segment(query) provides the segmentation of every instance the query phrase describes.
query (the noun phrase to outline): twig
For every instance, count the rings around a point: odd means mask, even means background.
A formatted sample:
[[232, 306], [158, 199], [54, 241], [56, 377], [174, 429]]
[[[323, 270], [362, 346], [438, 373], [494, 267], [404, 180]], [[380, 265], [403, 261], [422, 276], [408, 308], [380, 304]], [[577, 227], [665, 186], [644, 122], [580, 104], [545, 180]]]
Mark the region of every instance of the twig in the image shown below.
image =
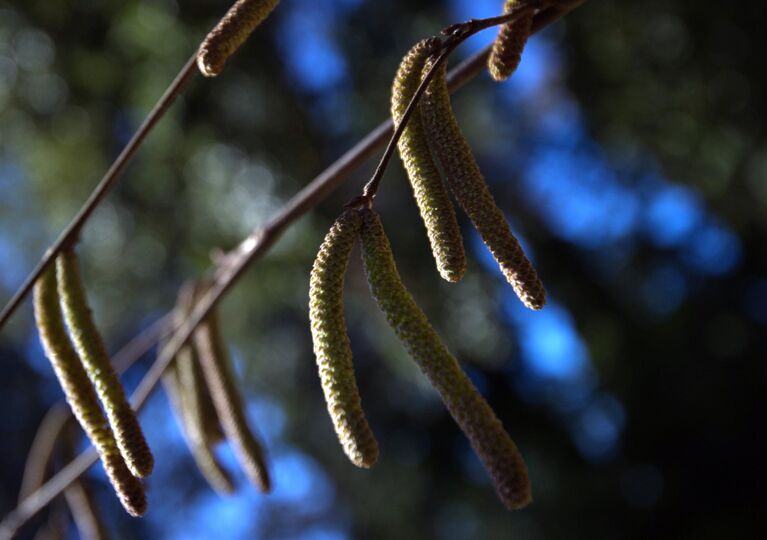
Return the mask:
[[75, 242], [82, 228], [117, 180], [148, 134], [183, 90], [194, 75], [198, 73], [195, 54], [183, 67], [145, 119], [139, 128], [108, 170], [77, 214], [56, 240], [46, 251], [38, 264], [0, 313], [0, 330], [31, 290], [35, 283], [46, 268], [66, 246]]
[[[133, 407], [140, 409], [158, 383], [163, 372], [173, 357], [189, 338], [196, 327], [249, 266], [259, 259], [276, 242], [287, 227], [324, 199], [373, 154], [393, 132], [393, 122], [388, 118], [315, 178], [302, 190], [287, 202], [277, 215], [264, 227], [255, 231], [224, 257], [215, 272], [216, 282], [197, 305], [187, 321], [175, 331], [172, 338], [146, 374], [132, 397]], [[39, 512], [70, 484], [98, 460], [96, 450], [90, 448], [81, 454], [24, 501], [0, 522], [0, 540], [13, 537], [16, 531]], [[452, 69], [448, 76], [448, 88], [453, 92], [478, 75], [484, 68], [491, 50], [489, 46]], [[582, 4], [586, 0], [574, 0], [570, 2], [560, 2], [539, 12], [533, 22], [533, 33], [538, 32]]]

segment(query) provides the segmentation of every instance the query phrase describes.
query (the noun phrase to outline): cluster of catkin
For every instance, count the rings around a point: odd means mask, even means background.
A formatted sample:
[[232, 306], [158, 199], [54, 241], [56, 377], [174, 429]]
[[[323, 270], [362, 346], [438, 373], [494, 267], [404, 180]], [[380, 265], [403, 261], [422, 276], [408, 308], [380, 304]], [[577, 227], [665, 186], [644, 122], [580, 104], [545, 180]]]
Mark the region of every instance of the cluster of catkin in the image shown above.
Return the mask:
[[112, 366], [104, 344], [91, 315], [81, 278], [76, 253], [71, 249], [65, 249], [49, 267], [35, 285], [34, 296], [35, 317], [41, 341], [46, 354], [52, 365], [74, 415], [99, 454], [108, 477], [125, 509], [133, 516], [142, 515], [146, 509], [145, 491], [140, 479], [151, 473], [154, 461], [135, 414], [125, 395], [123, 388]]
[[[502, 272], [522, 302], [528, 307], [535, 310], [541, 309], [546, 302], [546, 295], [537, 273], [518, 242], [489, 190], [471, 150], [460, 129], [451, 106], [446, 76], [446, 67], [442, 62], [427, 87], [418, 108], [414, 110], [399, 142], [399, 150], [430, 240], [432, 251], [440, 274], [449, 281], [457, 281], [462, 277], [466, 266], [463, 243], [453, 207], [447, 192], [448, 188], [467, 215], [496, 260]], [[395, 77], [392, 93], [392, 116], [395, 123], [399, 122], [422, 80], [437, 60], [439, 41], [428, 38], [416, 44], [404, 58]], [[491, 57], [491, 66], [501, 61], [493, 61]]]
[[378, 459], [378, 445], [365, 417], [355, 378], [351, 351], [343, 312], [343, 284], [350, 253], [357, 240], [361, 241], [364, 267], [372, 295], [409, 353], [437, 391], [453, 417], [467, 437], [492, 479], [501, 500], [510, 509], [524, 507], [530, 500], [530, 488], [525, 464], [514, 443], [492, 410], [449, 351], [403, 284], [395, 264], [390, 245], [377, 214], [369, 208], [348, 208], [334, 223], [321, 246], [313, 266], [310, 281], [310, 319], [314, 350], [327, 406], [338, 437], [349, 459], [359, 467], [371, 467]]
[[[372, 201], [363, 197], [347, 208], [334, 223], [321, 246], [311, 271], [309, 308], [313, 345], [326, 402], [338, 438], [349, 459], [359, 467], [370, 467], [378, 460], [378, 444], [364, 414], [354, 372], [351, 347], [346, 329], [343, 299], [344, 279], [352, 247], [361, 240], [364, 269], [372, 294], [405, 348], [440, 395], [449, 412], [466, 436], [493, 481], [501, 501], [510, 509], [522, 508], [532, 500], [527, 470], [518, 449], [496, 415], [461, 368], [403, 284], [395, 264], [391, 248], [378, 215], [370, 208]], [[428, 73], [436, 68], [418, 106], [413, 109], [397, 145], [425, 226], [439, 274], [448, 281], [456, 282], [464, 275], [467, 263], [461, 233], [448, 190], [468, 216], [521, 301], [532, 310], [542, 309], [546, 299], [544, 288], [492, 196], [452, 111], [444, 62], [436, 67], [442, 44], [433, 37], [417, 43], [402, 60], [393, 82], [391, 113], [395, 125], [401, 122], [414, 96]], [[532, 25], [532, 14], [502, 25], [487, 65], [495, 80], [507, 79], [516, 68]], [[513, 11], [517, 0], [506, 1], [505, 13]]]
[[[247, 478], [262, 492], [270, 491], [270, 479], [262, 447], [248, 425], [244, 405], [235, 383], [230, 360], [220, 333], [217, 314], [214, 310], [195, 330], [189, 343], [181, 347], [163, 376], [163, 384], [197, 467], [210, 486], [221, 495], [235, 491], [231, 477], [215, 456], [214, 448], [217, 443], [226, 439], [231, 443], [239, 463]], [[204, 285], [190, 283], [182, 287], [174, 314], [174, 326], [179, 326], [190, 316], [196, 300], [204, 293]]]

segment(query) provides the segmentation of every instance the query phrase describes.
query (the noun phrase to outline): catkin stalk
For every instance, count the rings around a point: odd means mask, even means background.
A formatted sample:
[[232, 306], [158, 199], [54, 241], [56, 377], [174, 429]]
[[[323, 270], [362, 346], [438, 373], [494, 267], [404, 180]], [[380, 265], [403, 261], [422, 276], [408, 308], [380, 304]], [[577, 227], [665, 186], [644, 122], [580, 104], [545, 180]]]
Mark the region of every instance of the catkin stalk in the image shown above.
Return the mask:
[[[533, 12], [512, 21], [502, 25], [494, 42], [488, 61], [488, 69], [493, 79], [500, 82], [509, 78], [518, 67], [524, 47], [532, 30]], [[508, 14], [520, 4], [520, 0], [506, 0], [504, 6], [504, 14]]]
[[94, 323], [83, 286], [76, 254], [72, 249], [61, 252], [56, 262], [58, 285], [61, 296], [64, 314], [74, 345], [103, 405], [110, 425], [114, 433], [118, 448], [132, 474], [138, 477], [144, 477], [151, 473], [154, 463], [153, 457], [144, 437], [135, 413], [125, 395], [124, 390], [112, 365], [100, 334]]
[[214, 77], [221, 73], [227, 60], [246, 40], [255, 29], [271, 12], [278, 4], [280, 0], [237, 0], [234, 4], [214, 28], [206, 37], [199, 49], [197, 57], [198, 68], [205, 77]]
[[377, 214], [365, 209], [361, 236], [364, 267], [371, 291], [391, 326], [409, 353], [440, 395], [452, 416], [465, 434], [493, 481], [500, 499], [510, 510], [524, 507], [532, 500], [526, 466], [516, 446], [488, 404], [479, 393], [440, 338], [403, 284], [396, 267], [390, 245]]
[[362, 221], [358, 211], [349, 209], [343, 212], [333, 225], [323, 241], [313, 265], [310, 278], [310, 318], [313, 346], [325, 399], [338, 438], [347, 456], [357, 467], [369, 468], [377, 462], [379, 451], [377, 442], [364, 414], [355, 376], [349, 339], [347, 334], [343, 302], [344, 279], [351, 251], [358, 237]]
[[[427, 88], [421, 103], [422, 116], [430, 144], [441, 164], [449, 187], [498, 263], [502, 272], [522, 302], [529, 308], [537, 310], [542, 308], [546, 300], [545, 291], [533, 266], [526, 256], [497, 205], [485, 182], [475, 158], [458, 125], [451, 106], [446, 77], [446, 66], [442, 64]], [[434, 59], [430, 59], [424, 67], [424, 73], [429, 69]]]
[[242, 399], [235, 385], [229, 359], [220, 334], [216, 313], [212, 312], [196, 329], [193, 338], [204, 377], [224, 433], [232, 445], [243, 471], [250, 481], [263, 492], [268, 492], [271, 487], [270, 479], [262, 447], [248, 426]]
[[[466, 270], [466, 261], [460, 229], [445, 185], [433, 159], [422, 124], [420, 111], [417, 107], [413, 112], [398, 143], [398, 149], [412, 187], [418, 208], [425, 225], [433, 254], [440, 274], [446, 280], [452, 282], [460, 280]], [[395, 76], [392, 89], [391, 108], [392, 119], [395, 125], [399, 123], [405, 112], [422, 79], [422, 69], [428, 57], [434, 50], [434, 39], [425, 39], [416, 44], [403, 59]]]
[[131, 474], [118, 450], [115, 439], [101, 408], [95, 391], [66, 331], [62, 314], [54, 267], [50, 266], [41, 276], [34, 288], [34, 310], [40, 338], [47, 357], [51, 363], [73, 413], [98, 452], [109, 479], [126, 511], [133, 516], [140, 516], [146, 511], [146, 500], [143, 487], [140, 481]]

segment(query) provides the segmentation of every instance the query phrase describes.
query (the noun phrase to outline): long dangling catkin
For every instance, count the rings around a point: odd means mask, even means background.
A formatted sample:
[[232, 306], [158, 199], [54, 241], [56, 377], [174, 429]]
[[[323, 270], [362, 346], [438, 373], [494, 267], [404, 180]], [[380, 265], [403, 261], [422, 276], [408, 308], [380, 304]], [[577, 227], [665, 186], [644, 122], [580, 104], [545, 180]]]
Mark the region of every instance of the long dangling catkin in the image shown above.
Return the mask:
[[523, 507], [531, 501], [530, 488], [526, 466], [516, 446], [488, 404], [479, 393], [453, 357], [403, 284], [396, 267], [390, 245], [377, 214], [366, 209], [363, 213], [364, 223], [361, 232], [362, 250], [364, 266], [371, 291], [390, 324], [409, 353], [438, 392], [450, 413], [467, 437], [493, 481], [500, 499], [510, 510]]
[[[447, 183], [459, 203], [473, 223], [476, 229], [498, 263], [502, 272], [522, 302], [528, 307], [535, 310], [541, 309], [546, 301], [545, 290], [534, 268], [522, 249], [497, 205], [485, 182], [475, 158], [458, 125], [451, 106], [446, 77], [446, 67], [443, 63], [427, 88], [421, 104], [422, 116], [431, 147], [439, 159], [446, 176]], [[426, 73], [434, 59], [430, 59], [423, 68]]]
[[46, 354], [52, 365], [74, 415], [98, 452], [108, 477], [126, 511], [133, 516], [141, 516], [146, 510], [146, 501], [143, 486], [139, 480], [133, 476], [127, 467], [117, 447], [114, 436], [101, 409], [96, 393], [66, 331], [62, 314], [54, 267], [50, 266], [41, 276], [34, 288], [34, 308], [37, 326], [42, 344]]
[[[518, 67], [524, 47], [531, 32], [534, 13], [530, 13], [501, 26], [493, 45], [491, 53], [488, 59], [488, 69], [493, 79], [500, 82], [509, 78]], [[508, 14], [520, 4], [520, 0], [506, 0], [504, 6], [504, 14]]]
[[323, 241], [313, 265], [310, 278], [310, 318], [313, 346], [325, 399], [338, 438], [347, 456], [357, 467], [369, 468], [377, 462], [379, 451], [377, 441], [365, 417], [355, 377], [351, 350], [345, 322], [343, 300], [344, 278], [352, 248], [358, 237], [362, 221], [358, 211], [350, 209], [343, 212], [333, 225]]
[[172, 364], [163, 375], [163, 385], [169, 397], [179, 425], [186, 439], [193, 458], [200, 472], [208, 483], [216, 492], [224, 494], [234, 492], [234, 487], [230, 476], [220, 463], [212, 450], [213, 442], [208, 437], [201, 414], [201, 397], [199, 390], [195, 388], [197, 381], [189, 381], [189, 372], [195, 371], [194, 365], [197, 361], [191, 346], [185, 345], [177, 354]]
[[280, 0], [237, 0], [235, 3], [207, 36], [200, 47], [197, 56], [197, 65], [202, 74], [207, 77], [214, 77], [221, 73], [227, 60], [246, 40], [255, 29], [271, 12], [278, 4]]
[[143, 477], [151, 473], [154, 463], [153, 457], [144, 437], [135, 413], [125, 395], [124, 390], [114, 369], [111, 364], [106, 348], [92, 318], [82, 282], [76, 253], [69, 249], [62, 252], [57, 259], [57, 279], [65, 318], [76, 349], [103, 405], [118, 446], [126, 464], [134, 476]]
[[224, 433], [232, 445], [243, 471], [250, 481], [263, 492], [268, 492], [272, 487], [261, 444], [249, 428], [242, 399], [235, 385], [228, 355], [220, 334], [217, 315], [214, 310], [196, 329], [193, 338], [204, 377]]
[[[426, 228], [431, 247], [440, 274], [446, 281], [455, 282], [460, 280], [466, 270], [466, 260], [461, 233], [448, 192], [431, 154], [422, 124], [420, 112], [417, 107], [413, 112], [407, 125], [398, 143], [398, 149], [412, 187], [418, 207]], [[393, 122], [397, 125], [403, 116], [421, 81], [423, 67], [430, 54], [435, 50], [434, 39], [425, 39], [416, 44], [402, 60], [393, 82], [391, 102], [391, 111]]]

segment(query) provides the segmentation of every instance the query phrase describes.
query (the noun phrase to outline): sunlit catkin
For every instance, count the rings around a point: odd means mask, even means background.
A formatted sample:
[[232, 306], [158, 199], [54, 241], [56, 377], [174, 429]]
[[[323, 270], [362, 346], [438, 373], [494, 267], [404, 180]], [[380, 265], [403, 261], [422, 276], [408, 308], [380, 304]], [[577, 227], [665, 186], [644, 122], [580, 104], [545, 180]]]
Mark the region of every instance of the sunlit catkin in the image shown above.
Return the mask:
[[226, 349], [221, 337], [216, 313], [214, 310], [197, 328], [193, 337], [203, 374], [224, 433], [232, 446], [243, 471], [250, 481], [263, 492], [268, 492], [272, 487], [262, 447], [248, 425], [243, 402], [235, 384], [230, 363]]
[[315, 259], [310, 278], [310, 300], [309, 304], [312, 338], [319, 374], [329, 413], [333, 422], [337, 436], [350, 460], [359, 467], [369, 468], [377, 462], [379, 452], [377, 442], [364, 414], [355, 376], [350, 345], [345, 322], [343, 300], [344, 279], [351, 251], [358, 237], [362, 221], [358, 211], [349, 209], [340, 215], [326, 236]]
[[34, 308], [37, 327], [45, 353], [52, 365], [70, 406], [75, 416], [99, 454], [108, 477], [126, 511], [130, 514], [136, 516], [142, 515], [146, 509], [146, 500], [142, 484], [128, 469], [118, 449], [112, 432], [101, 408], [95, 391], [65, 329], [57, 286], [55, 267], [50, 266], [41, 276], [34, 288]]
[[197, 56], [197, 65], [202, 74], [207, 77], [214, 77], [221, 73], [227, 60], [246, 40], [255, 29], [271, 12], [279, 2], [279, 0], [237, 0], [235, 3], [207, 36], [200, 47]]
[[[447, 183], [459, 203], [473, 223], [476, 229], [498, 263], [502, 272], [522, 302], [528, 307], [535, 310], [541, 309], [546, 302], [546, 294], [535, 270], [523, 251], [491, 194], [471, 150], [458, 125], [451, 106], [446, 77], [446, 71], [444, 63], [427, 88], [421, 106], [422, 117], [430, 144], [443, 168]], [[429, 59], [424, 67], [425, 73], [433, 60]]]
[[[466, 270], [466, 261], [461, 234], [453, 206], [444, 183], [431, 154], [422, 124], [420, 112], [416, 106], [398, 143], [398, 149], [412, 187], [419, 210], [426, 227], [432, 250], [440, 274], [445, 280], [453, 282], [460, 280]], [[422, 79], [422, 69], [428, 57], [434, 50], [434, 39], [425, 39], [416, 44], [403, 59], [396, 74], [392, 87], [391, 110], [393, 122], [397, 125], [403, 116]]]
[[[531, 32], [534, 13], [530, 12], [521, 17], [502, 25], [494, 42], [491, 53], [488, 59], [488, 69], [493, 79], [497, 81], [503, 81], [511, 76], [519, 64], [524, 47]], [[504, 14], [507, 14], [520, 5], [520, 0], [505, 0]]]
[[76, 253], [72, 250], [64, 250], [56, 260], [58, 286], [62, 301], [64, 316], [76, 349], [102, 403], [120, 451], [133, 476], [144, 477], [151, 473], [154, 463], [153, 457], [144, 437], [135, 413], [125, 395], [124, 390], [112, 365], [101, 336], [93, 320], [82, 282]]
[[493, 481], [500, 499], [510, 510], [523, 507], [531, 501], [530, 488], [526, 466], [516, 446], [488, 404], [479, 393], [453, 357], [403, 284], [396, 267], [390, 245], [377, 214], [365, 209], [361, 236], [364, 267], [371, 291], [391, 326], [409, 353], [438, 392], [450, 413], [467, 437]]

